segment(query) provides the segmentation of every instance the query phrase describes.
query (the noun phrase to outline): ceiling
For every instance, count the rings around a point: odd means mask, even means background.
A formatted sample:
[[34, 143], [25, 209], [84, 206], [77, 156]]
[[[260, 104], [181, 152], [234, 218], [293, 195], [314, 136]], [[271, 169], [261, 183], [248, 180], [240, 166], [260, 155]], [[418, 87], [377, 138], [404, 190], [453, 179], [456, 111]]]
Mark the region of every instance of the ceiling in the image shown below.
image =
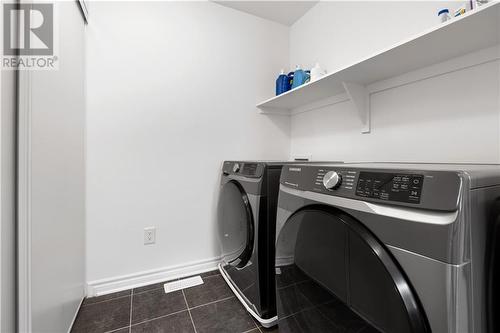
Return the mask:
[[319, 2], [318, 0], [310, 1], [234, 1], [230, 0], [226, 1], [216, 0], [215, 2], [221, 5], [228, 7], [266, 19], [290, 26], [302, 16], [311, 8]]

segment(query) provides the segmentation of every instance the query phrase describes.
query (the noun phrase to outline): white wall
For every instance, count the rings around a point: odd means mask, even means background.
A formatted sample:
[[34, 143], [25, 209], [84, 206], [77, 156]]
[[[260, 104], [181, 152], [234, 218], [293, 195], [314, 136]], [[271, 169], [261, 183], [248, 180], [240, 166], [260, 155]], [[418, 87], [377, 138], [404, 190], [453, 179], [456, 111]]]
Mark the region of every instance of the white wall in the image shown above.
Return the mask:
[[[92, 284], [99, 280], [109, 281], [121, 276], [212, 259], [219, 255], [216, 234], [215, 212], [221, 163], [226, 159], [286, 159], [289, 155], [289, 118], [258, 115], [254, 105], [274, 91], [274, 79], [280, 68], [288, 65], [288, 28], [259, 18], [208, 2], [92, 2], [90, 6], [90, 23], [88, 27], [87, 207], [88, 281]], [[156, 226], [156, 245], [143, 246], [143, 227]]]
[[[140, 274], [166, 272], [179, 265], [209, 262], [219, 255], [215, 220], [220, 164], [225, 159], [286, 159], [291, 156], [310, 156], [317, 160], [449, 162], [500, 162], [499, 95], [500, 64], [495, 60], [431, 78], [391, 87], [371, 95], [372, 129], [371, 134], [360, 134], [360, 125], [350, 102], [345, 102], [290, 117], [258, 115], [254, 105], [272, 95], [277, 71], [288, 64], [309, 67], [318, 61], [330, 71], [352, 63], [437, 24], [436, 10], [449, 2], [320, 2], [289, 28], [209, 2], [94, 2], [90, 4], [91, 20], [87, 33], [88, 51], [87, 244], [87, 280], [93, 286], [125, 280], [140, 282]], [[157, 244], [143, 246], [143, 227], [157, 227]]]
[[59, 45], [59, 69], [43, 71], [19, 71], [19, 211], [18, 219], [19, 247], [19, 280], [20, 298], [18, 302], [20, 319], [19, 332], [56, 333], [68, 332], [85, 293], [85, 100], [84, 87], [85, 26], [78, 2], [55, 2], [58, 23]]
[[[372, 129], [371, 134], [361, 134], [359, 121], [349, 101], [293, 116], [291, 122], [291, 155], [311, 155], [313, 159], [330, 159], [352, 161], [404, 161], [429, 162], [500, 162], [499, 120], [500, 64], [498, 60], [424, 80], [395, 86], [371, 95]], [[444, 6], [458, 7], [459, 2], [428, 2], [424, 1], [386, 2], [320, 2], [290, 28], [290, 65], [300, 64], [304, 67], [310, 67], [317, 61], [330, 71], [356, 62], [413, 35], [439, 24], [436, 15], [438, 9]], [[432, 73], [435, 68], [425, 70]]]

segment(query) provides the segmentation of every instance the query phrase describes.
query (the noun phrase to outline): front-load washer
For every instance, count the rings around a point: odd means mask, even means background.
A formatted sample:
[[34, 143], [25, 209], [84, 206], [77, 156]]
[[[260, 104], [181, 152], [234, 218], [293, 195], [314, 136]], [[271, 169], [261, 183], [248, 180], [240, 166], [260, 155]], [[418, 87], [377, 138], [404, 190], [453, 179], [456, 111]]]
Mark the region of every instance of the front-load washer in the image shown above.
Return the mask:
[[500, 253], [498, 220], [500, 189], [500, 165], [360, 164], [286, 165], [281, 174], [276, 226], [276, 254], [275, 261], [278, 328], [280, 332], [376, 332], [403, 333], [407, 332], [466, 333], [498, 332], [498, 288], [494, 282], [499, 279], [500, 268], [495, 264]]
[[222, 257], [219, 269], [229, 286], [251, 315], [265, 327], [273, 326], [276, 322], [276, 312], [274, 270], [274, 249], [276, 210], [279, 187], [279, 180], [282, 167], [287, 162], [235, 161], [226, 161], [223, 163], [218, 208], [218, 226]]

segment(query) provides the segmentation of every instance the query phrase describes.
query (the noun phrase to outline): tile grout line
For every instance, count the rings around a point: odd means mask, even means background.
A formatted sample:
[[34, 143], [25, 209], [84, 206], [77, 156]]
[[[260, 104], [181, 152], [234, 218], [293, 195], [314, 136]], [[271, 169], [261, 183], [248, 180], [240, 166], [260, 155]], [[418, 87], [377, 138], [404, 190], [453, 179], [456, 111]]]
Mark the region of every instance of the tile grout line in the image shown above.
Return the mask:
[[[135, 293], [137, 295], [149, 292], [156, 291], [160, 290], [164, 288], [162, 285], [161, 287], [157, 287], [145, 290], [139, 291]], [[172, 282], [174, 281], [167, 281], [164, 283]]]
[[275, 289], [277, 290], [281, 290], [291, 287], [295, 286], [299, 286], [299, 285], [310, 281], [312, 280], [302, 280], [300, 281], [294, 282], [291, 284], [277, 288]]
[[108, 331], [103, 332], [105, 333], [111, 333], [116, 332], [123, 329], [128, 328], [128, 326], [124, 326], [124, 327], [119, 328]]
[[261, 330], [257, 327], [255, 328], [253, 328], [249, 330], [242, 332], [243, 333], [248, 333], [254, 331], [256, 329], [260, 330], [259, 331]]
[[245, 308], [245, 311], [247, 314], [252, 320], [252, 321], [254, 324], [256, 328], [253, 329], [253, 330], [257, 329], [258, 332], [261, 332], [259, 325], [260, 325], [260, 322], [249, 313], [248, 314], [248, 310], [247, 312]]
[[134, 289], [132, 289], [131, 292], [130, 306], [129, 323], [129, 333], [133, 332], [132, 331], [132, 319], [133, 303]]
[[[322, 318], [323, 317], [328, 322], [334, 326], [336, 328], [338, 328], [338, 323], [335, 322], [325, 314], [323, 312], [320, 308], [322, 306], [326, 304], [327, 304], [331, 303], [329, 302], [322, 304], [318, 306], [315, 308]], [[364, 329], [364, 327], [361, 328]]]
[[[154, 289], [138, 292], [140, 293], [134, 293], [134, 289], [131, 289], [131, 294], [128, 296], [123, 296], [115, 298], [114, 299], [129, 297], [131, 298], [130, 303], [131, 304], [130, 311], [129, 325], [122, 328], [117, 329], [117, 330], [129, 327], [129, 333], [131, 333], [132, 327], [137, 325], [156, 320], [162, 318], [177, 314], [186, 311], [188, 311], [195, 333], [197, 332], [190, 310], [192, 309], [196, 309], [205, 305], [209, 305], [234, 298], [234, 296], [231, 296], [210, 302], [198, 305], [190, 308], [183, 288], [181, 291], [183, 295], [186, 305], [186, 309], [174, 312], [166, 315], [160, 316], [146, 320], [133, 324], [132, 325], [133, 303], [133, 298], [134, 294], [138, 295], [144, 293], [159, 290], [161, 288], [154, 288]], [[214, 275], [207, 276], [204, 278], [214, 277], [221, 274], [212, 274]], [[104, 301], [93, 303], [97, 304], [110, 301], [109, 299]], [[255, 324], [257, 328], [259, 326]], [[92, 303], [88, 305], [93, 305]]]
[[203, 304], [199, 305], [189, 308], [189, 305], [188, 308], [189, 310], [196, 309], [200, 307], [202, 307], [208, 305], [214, 304], [219, 302], [228, 300], [235, 297], [235, 296], [231, 295], [233, 296], [231, 296], [217, 300], [213, 301]]
[[320, 314], [320, 315], [335, 326], [338, 326], [319, 309], [323, 306], [331, 303], [335, 301], [329, 301], [321, 303], [314, 305], [306, 296], [306, 300], [310, 303], [311, 303], [311, 306], [303, 308], [298, 311], [294, 312], [283, 317], [280, 319], [285, 319], [293, 317], [301, 313], [311, 310], [316, 309]]
[[187, 311], [187, 309], [183, 309], [175, 312], [160, 316], [138, 322], [131, 325], [131, 327], [136, 326], [149, 322], [153, 321], [167, 317], [171, 316]]
[[258, 332], [263, 333], [263, 331], [261, 329], [261, 323], [256, 320], [256, 319], [252, 317], [252, 319], [254, 322], [257, 328]]
[[228, 300], [234, 297], [235, 296], [231, 296], [226, 298], [207, 303], [190, 308], [189, 308], [187, 304], [187, 300], [185, 297], [185, 300], [187, 308], [174, 312], [164, 315], [152, 318], [139, 322], [130, 325], [132, 326], [136, 326], [141, 324], [159, 319], [177, 314], [181, 313], [185, 311], [188, 311], [192, 309], [196, 309], [203, 306], [213, 304], [222, 301]]
[[[251, 318], [252, 321], [255, 326], [255, 327], [245, 332], [250, 332], [255, 330], [256, 328], [260, 333], [260, 329], [257, 323], [255, 322], [253, 317], [246, 311], [245, 311], [247, 315]], [[245, 333], [244, 331], [243, 333]]]
[[182, 289], [182, 293], [185, 301], [189, 316], [190, 316], [191, 322], [193, 326], [194, 332], [197, 333], [197, 331], [191, 314], [188, 302], [187, 303], [187, 299], [184, 292], [184, 289]]
[[307, 311], [314, 309], [318, 308], [317, 307], [313, 305], [309, 306], [311, 307], [306, 307], [297, 311], [282, 317], [281, 320], [286, 319], [292, 317], [296, 315], [304, 312]]
[[[184, 288], [182, 291], [184, 296], [186, 300], [186, 304], [188, 307], [189, 314], [193, 323], [193, 327], [194, 325], [194, 321], [193, 321], [190, 310], [192, 309], [196, 309], [201, 307], [214, 304], [220, 302], [228, 300], [235, 298], [234, 294], [228, 297], [217, 300], [203, 304], [192, 307], [189, 307], [188, 303], [187, 305], [187, 300], [184, 293]], [[262, 332], [257, 324], [253, 319], [250, 315], [252, 322], [255, 326], [255, 327], [241, 333], [247, 333], [252, 331], [256, 329], [260, 332], [262, 333]], [[195, 333], [196, 333], [196, 328], [194, 327], [195, 329]]]
[[[185, 294], [183, 289], [182, 291], [186, 305], [186, 309], [174, 312], [166, 315], [160, 316], [136, 323], [132, 325], [133, 305], [133, 298], [134, 294], [138, 295], [143, 293], [150, 292], [158, 290], [163, 288], [153, 288], [149, 290], [145, 290], [137, 293], [133, 293], [135, 288], [131, 288], [129, 295], [120, 296], [96, 302], [89, 304], [82, 304], [82, 308], [85, 307], [104, 303], [128, 297], [130, 297], [129, 325], [109, 331], [104, 332], [107, 333], [111, 333], [127, 328], [129, 329], [129, 333], [132, 331], [132, 327], [141, 324], [151, 321], [166, 317], [180, 313], [186, 311], [188, 311], [195, 333], [197, 332], [190, 310], [207, 305], [213, 304], [222, 301], [229, 300], [235, 296], [231, 296], [221, 299], [203, 304], [190, 308]], [[220, 275], [220, 273], [213, 272], [215, 273], [210, 275], [202, 277], [205, 278], [211, 278]]]

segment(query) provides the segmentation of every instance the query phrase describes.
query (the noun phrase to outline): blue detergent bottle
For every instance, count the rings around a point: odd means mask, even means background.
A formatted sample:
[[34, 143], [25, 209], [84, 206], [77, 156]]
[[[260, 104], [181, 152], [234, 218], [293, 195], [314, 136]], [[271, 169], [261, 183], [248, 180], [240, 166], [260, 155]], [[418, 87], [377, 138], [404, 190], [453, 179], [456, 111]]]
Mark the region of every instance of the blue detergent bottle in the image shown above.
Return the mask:
[[310, 74], [305, 71], [301, 69], [299, 65], [297, 65], [294, 73], [293, 80], [292, 89], [296, 88], [300, 86], [308, 81], [310, 77]]
[[281, 72], [276, 81], [276, 96], [281, 94], [291, 89], [289, 77], [284, 73], [284, 70], [281, 70]]

